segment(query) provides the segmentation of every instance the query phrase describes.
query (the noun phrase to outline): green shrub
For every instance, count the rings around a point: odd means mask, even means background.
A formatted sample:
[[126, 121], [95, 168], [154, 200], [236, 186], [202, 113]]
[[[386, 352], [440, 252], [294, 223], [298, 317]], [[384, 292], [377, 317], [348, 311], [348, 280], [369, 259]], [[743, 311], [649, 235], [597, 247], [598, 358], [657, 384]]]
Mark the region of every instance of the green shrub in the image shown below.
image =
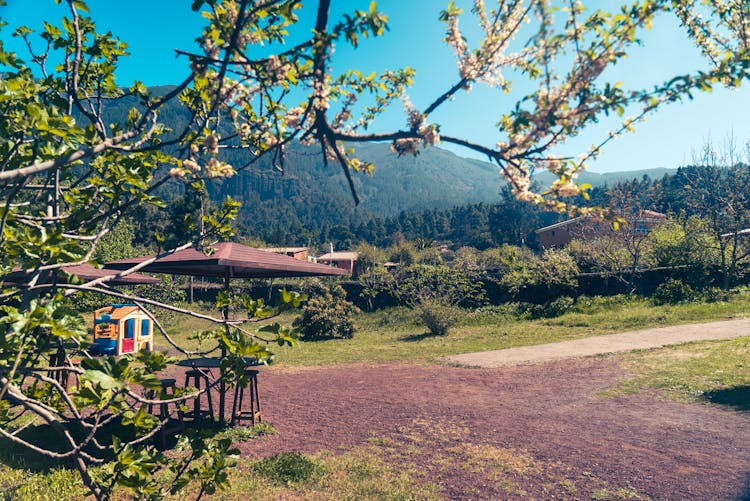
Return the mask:
[[572, 311], [585, 314], [592, 314], [606, 312], [618, 308], [626, 308], [635, 304], [642, 300], [636, 297], [624, 294], [618, 294], [609, 296], [580, 296], [571, 308]]
[[168, 304], [172, 304], [187, 301], [187, 292], [184, 286], [185, 279], [181, 277], [177, 278], [170, 275], [160, 275], [161, 280], [158, 284], [144, 285], [140, 285], [134, 286], [134, 293], [141, 297]]
[[417, 326], [421, 324], [421, 320], [413, 309], [405, 307], [392, 307], [376, 311], [370, 314], [361, 316], [361, 322], [367, 322], [378, 328], [387, 328], [395, 326], [409, 326], [407, 325]]
[[359, 311], [354, 304], [346, 300], [346, 293], [341, 286], [336, 285], [327, 290], [324, 294], [312, 298], [303, 306], [302, 313], [294, 322], [294, 327], [300, 329], [302, 340], [315, 340], [345, 338], [352, 338], [355, 331], [355, 326], [352, 318], [353, 314]]
[[118, 302], [117, 299], [104, 294], [81, 291], [68, 297], [68, 303], [73, 309], [82, 314], [90, 313], [98, 309], [112, 304]]
[[694, 300], [696, 296], [695, 291], [687, 284], [679, 280], [673, 279], [669, 279], [658, 286], [652, 296], [652, 300], [656, 305], [673, 304]]
[[731, 300], [732, 293], [717, 287], [711, 287], [704, 290], [702, 296], [704, 301], [709, 302], [707, 303], [724, 302]]
[[513, 306], [515, 313], [515, 318], [518, 320], [532, 320], [545, 317], [545, 305], [541, 304], [525, 302], [518, 302], [516, 303], [509, 303]]
[[448, 334], [451, 327], [455, 325], [459, 318], [459, 309], [455, 307], [449, 306], [433, 301], [427, 301], [420, 305], [418, 309], [420, 319], [432, 335], [444, 336]]
[[418, 264], [399, 270], [396, 279], [396, 289], [394, 293], [402, 303], [416, 309], [429, 302], [438, 302], [445, 305], [462, 306], [470, 307], [484, 304], [486, 300], [482, 282], [479, 277], [468, 274], [465, 271], [442, 265], [437, 266]]
[[297, 452], [288, 452], [275, 455], [268, 458], [257, 461], [253, 466], [254, 471], [271, 479], [278, 484], [286, 485], [311, 480], [322, 476], [325, 472], [325, 468], [307, 457]]
[[499, 305], [492, 305], [482, 306], [471, 311], [466, 312], [461, 320], [461, 325], [470, 326], [483, 326], [489, 324], [496, 324], [506, 322], [515, 321], [518, 313], [517, 305], [513, 303], [506, 303]]
[[289, 289], [293, 289], [302, 294], [306, 294], [312, 298], [324, 294], [329, 291], [329, 287], [321, 278], [315, 277], [307, 277], [309, 278], [300, 279], [292, 286], [288, 287]]
[[562, 296], [544, 304], [524, 302], [508, 303], [508, 307], [507, 314], [517, 320], [531, 320], [543, 318], [552, 318], [560, 316], [571, 310], [576, 311], [581, 308], [576, 304], [574, 299], [568, 296]]
[[550, 298], [556, 298], [574, 292], [578, 284], [579, 269], [574, 259], [567, 251], [554, 249], [547, 249], [541, 257], [531, 255], [523, 256], [519, 254], [519, 258], [509, 261], [499, 282], [511, 298], [518, 301], [542, 303]]
[[572, 308], [575, 302], [573, 298], [566, 296], [562, 296], [547, 304], [544, 308], [543, 315], [548, 318], [557, 317], [562, 315]]

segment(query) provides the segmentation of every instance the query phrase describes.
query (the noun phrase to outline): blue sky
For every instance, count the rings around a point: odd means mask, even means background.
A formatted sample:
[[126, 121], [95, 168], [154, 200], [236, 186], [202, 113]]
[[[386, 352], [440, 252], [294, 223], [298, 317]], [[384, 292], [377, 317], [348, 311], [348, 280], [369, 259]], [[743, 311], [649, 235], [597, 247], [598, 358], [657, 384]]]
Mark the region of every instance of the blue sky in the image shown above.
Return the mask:
[[[638, 128], [636, 133], [625, 136], [608, 145], [590, 170], [598, 172], [663, 167], [676, 167], [690, 162], [692, 151], [698, 149], [708, 138], [719, 143], [732, 133], [741, 142], [750, 141], [750, 81], [738, 90], [722, 90], [696, 95], [694, 100], [675, 104], [663, 109]], [[443, 90], [455, 82], [457, 74], [451, 50], [442, 43], [443, 25], [436, 20], [439, 12], [448, 0], [379, 0], [379, 8], [389, 16], [391, 30], [381, 39], [364, 41], [356, 51], [340, 45], [335, 54], [337, 69], [352, 67], [366, 71], [390, 69], [409, 65], [417, 70], [415, 83], [409, 94], [417, 108], [424, 108]], [[121, 62], [118, 81], [124, 86], [137, 78], [150, 86], [180, 82], [186, 72], [186, 60], [174, 56], [174, 48], [191, 49], [203, 23], [201, 16], [190, 11], [191, 0], [131, 0], [124, 2], [109, 0], [88, 0], [92, 16], [101, 30], [110, 30], [130, 45], [131, 57]], [[643, 45], [605, 76], [614, 81], [622, 80], [626, 88], [659, 83], [666, 78], [699, 67], [703, 64], [696, 49], [692, 47], [673, 19], [663, 16], [657, 19], [652, 30], [642, 35]], [[508, 97], [496, 90], [477, 86], [468, 94], [459, 96], [433, 117], [441, 125], [444, 132], [492, 146], [499, 138], [494, 124], [515, 100], [530, 90], [518, 83]], [[66, 11], [51, 0], [8, 0], [8, 5], [0, 8], [0, 15], [13, 26], [25, 24], [39, 29], [42, 20], [57, 20]], [[605, 137], [609, 122], [569, 143], [559, 153], [578, 153]], [[378, 123], [378, 129], [385, 130], [402, 127], [405, 119], [398, 106]], [[370, 0], [334, 0], [334, 11], [339, 13], [354, 8], [366, 9]], [[312, 16], [303, 14], [304, 31], [311, 27]], [[3, 40], [13, 47], [7, 27], [2, 33]], [[459, 155], [472, 156], [468, 151], [451, 148]], [[467, 8], [470, 2], [458, 0], [457, 4]], [[614, 2], [599, 0], [597, 4], [608, 6]]]

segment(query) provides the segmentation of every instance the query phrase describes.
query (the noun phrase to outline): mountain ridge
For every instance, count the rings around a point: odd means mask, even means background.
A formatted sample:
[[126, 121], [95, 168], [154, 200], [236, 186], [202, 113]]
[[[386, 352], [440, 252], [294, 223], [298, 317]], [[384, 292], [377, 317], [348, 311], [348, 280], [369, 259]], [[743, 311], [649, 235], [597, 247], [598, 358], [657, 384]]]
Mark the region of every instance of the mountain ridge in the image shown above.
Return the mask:
[[[291, 143], [286, 149], [284, 172], [279, 172], [269, 158], [263, 158], [247, 169], [228, 179], [217, 179], [207, 184], [211, 200], [218, 201], [230, 196], [243, 203], [238, 219], [244, 233], [281, 243], [293, 236], [296, 242], [327, 237], [330, 231], [346, 232], [348, 228], [366, 223], [376, 217], [395, 217], [402, 213], [446, 209], [480, 203], [499, 203], [501, 190], [506, 184], [497, 166], [481, 160], [463, 157], [441, 147], [426, 147], [416, 156], [397, 156], [385, 143], [360, 143], [346, 146], [355, 148], [354, 156], [373, 163], [376, 169], [372, 176], [353, 172], [353, 183], [362, 203], [355, 205], [342, 169], [336, 162], [325, 164], [319, 147]], [[609, 185], [623, 179], [640, 178], [644, 175], [661, 178], [669, 169], [643, 169], [630, 171], [607, 173], [583, 172], [578, 181], [596, 186]], [[187, 122], [187, 112], [176, 102], [170, 102], [162, 111], [160, 121], [174, 131]], [[221, 159], [235, 166], [246, 165], [249, 157], [247, 150], [231, 148], [220, 151]], [[114, 121], [123, 121], [131, 107], [138, 105], [135, 99], [126, 99], [107, 110], [108, 118]], [[554, 176], [547, 171], [533, 176], [542, 186], [551, 184]], [[155, 95], [163, 95], [175, 87], [161, 86], [151, 89]], [[175, 184], [170, 196], [178, 196], [182, 192]]]

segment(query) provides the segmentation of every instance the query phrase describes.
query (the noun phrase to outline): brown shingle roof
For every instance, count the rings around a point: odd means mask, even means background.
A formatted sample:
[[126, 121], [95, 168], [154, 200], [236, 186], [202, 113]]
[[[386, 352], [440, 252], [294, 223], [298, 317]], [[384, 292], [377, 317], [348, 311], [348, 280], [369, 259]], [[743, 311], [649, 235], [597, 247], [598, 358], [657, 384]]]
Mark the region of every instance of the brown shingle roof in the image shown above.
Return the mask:
[[341, 251], [339, 252], [327, 253], [318, 257], [317, 260], [330, 260], [334, 261], [339, 260], [345, 260], [356, 261], [359, 256], [359, 252], [347, 251]]
[[[149, 272], [196, 276], [209, 276], [239, 278], [297, 277], [326, 275], [344, 275], [344, 271], [328, 266], [295, 259], [288, 256], [265, 251], [231, 242], [212, 245], [213, 253], [209, 256], [201, 250], [190, 248], [167, 255], [141, 269]], [[127, 269], [153, 257], [152, 255], [116, 261], [107, 264], [108, 268]]]
[[[65, 273], [78, 276], [81, 280], [88, 281], [119, 273], [121, 270], [102, 268], [98, 268], [89, 264], [83, 264], [72, 266], [62, 266], [61, 271]], [[161, 283], [161, 279], [136, 273], [133, 273], [126, 276], [106, 281], [109, 285], [155, 284]], [[18, 283], [22, 282], [27, 276], [25, 272], [18, 267], [11, 273], [1, 278], [4, 281]]]

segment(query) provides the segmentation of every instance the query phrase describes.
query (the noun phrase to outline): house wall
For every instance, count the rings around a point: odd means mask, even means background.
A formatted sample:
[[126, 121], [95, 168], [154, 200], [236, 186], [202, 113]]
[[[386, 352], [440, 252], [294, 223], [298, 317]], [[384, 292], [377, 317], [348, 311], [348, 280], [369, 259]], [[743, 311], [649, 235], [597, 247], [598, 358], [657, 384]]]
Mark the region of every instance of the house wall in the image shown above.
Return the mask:
[[308, 260], [308, 253], [307, 249], [302, 251], [292, 252], [287, 253], [287, 255], [296, 259], [306, 261]]
[[582, 239], [595, 238], [604, 234], [608, 233], [610, 229], [608, 224], [598, 221], [574, 221], [568, 224], [537, 231], [539, 244], [542, 249], [555, 248], [559, 248], [563, 247], [575, 239]]
[[[591, 240], [612, 234], [614, 230], [609, 222], [588, 218], [582, 218], [578, 220], [572, 220], [567, 224], [536, 231], [540, 247], [543, 249], [564, 247], [573, 240]], [[666, 215], [654, 213], [632, 219], [629, 229], [638, 233], [648, 233], [654, 228], [660, 225], [666, 220]]]
[[344, 260], [319, 259], [318, 262], [324, 264], [333, 266], [337, 268], [347, 270], [351, 275], [354, 271], [354, 262], [348, 259]]

